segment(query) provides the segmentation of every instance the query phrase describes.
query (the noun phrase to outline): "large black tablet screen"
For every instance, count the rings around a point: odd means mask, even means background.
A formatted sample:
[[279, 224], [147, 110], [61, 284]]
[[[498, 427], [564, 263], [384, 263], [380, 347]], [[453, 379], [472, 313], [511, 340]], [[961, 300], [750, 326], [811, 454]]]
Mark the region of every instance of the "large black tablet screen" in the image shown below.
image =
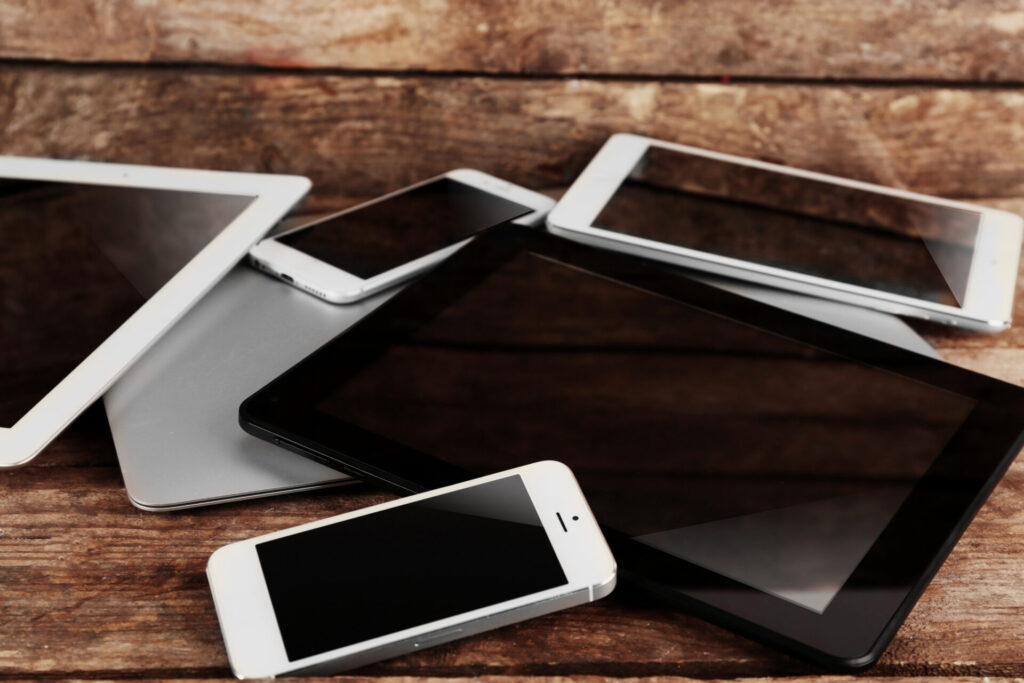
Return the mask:
[[[320, 398], [316, 410], [478, 473], [488, 473], [548, 458], [563, 461], [574, 470], [600, 522], [654, 547], [819, 614], [825, 610], [920, 479], [976, 405], [976, 400], [832, 353], [523, 250], [408, 336], [389, 340], [385, 352]], [[320, 380], [331, 375], [323, 366], [316, 373]]]

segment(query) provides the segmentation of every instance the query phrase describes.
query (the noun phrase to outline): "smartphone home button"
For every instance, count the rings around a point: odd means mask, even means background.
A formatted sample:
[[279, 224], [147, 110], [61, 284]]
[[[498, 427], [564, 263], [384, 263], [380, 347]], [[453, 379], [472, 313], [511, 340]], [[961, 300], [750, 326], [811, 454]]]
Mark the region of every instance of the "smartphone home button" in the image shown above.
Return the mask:
[[413, 642], [413, 648], [417, 649], [430, 646], [446, 640], [455, 638], [462, 633], [462, 628], [454, 628], [438, 633], [430, 634]]

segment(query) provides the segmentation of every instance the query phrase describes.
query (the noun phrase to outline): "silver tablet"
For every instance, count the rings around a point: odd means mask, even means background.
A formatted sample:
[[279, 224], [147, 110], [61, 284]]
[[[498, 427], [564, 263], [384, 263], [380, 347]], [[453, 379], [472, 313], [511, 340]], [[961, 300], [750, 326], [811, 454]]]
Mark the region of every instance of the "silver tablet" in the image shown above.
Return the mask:
[[310, 182], [302, 177], [235, 173], [9, 157], [0, 157], [0, 448], [0, 467], [18, 466], [30, 461], [224, 274], [309, 190]]
[[612, 136], [547, 217], [551, 231], [588, 243], [760, 284], [989, 332], [1010, 325], [1022, 231], [1020, 218], [1006, 212], [627, 134]]

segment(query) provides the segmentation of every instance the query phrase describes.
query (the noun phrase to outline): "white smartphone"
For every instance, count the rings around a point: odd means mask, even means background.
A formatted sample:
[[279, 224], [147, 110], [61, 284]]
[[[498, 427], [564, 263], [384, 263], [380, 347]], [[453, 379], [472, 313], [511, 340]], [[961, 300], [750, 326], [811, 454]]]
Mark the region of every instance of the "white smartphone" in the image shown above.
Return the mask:
[[475, 170], [458, 169], [262, 241], [249, 251], [250, 261], [255, 267], [315, 296], [334, 303], [355, 302], [424, 272], [453, 253], [477, 232], [506, 221], [527, 225], [538, 225], [555, 203], [551, 198]]
[[572, 473], [564, 464], [544, 461], [221, 547], [209, 559], [207, 574], [232, 669], [238, 678], [328, 674], [418, 650], [605, 597], [616, 584], [616, 563]]
[[1021, 217], [1006, 212], [628, 134], [612, 135], [548, 216], [550, 231], [597, 246], [619, 250], [725, 276], [876, 309], [986, 331], [1002, 330], [1010, 325], [1022, 234]]

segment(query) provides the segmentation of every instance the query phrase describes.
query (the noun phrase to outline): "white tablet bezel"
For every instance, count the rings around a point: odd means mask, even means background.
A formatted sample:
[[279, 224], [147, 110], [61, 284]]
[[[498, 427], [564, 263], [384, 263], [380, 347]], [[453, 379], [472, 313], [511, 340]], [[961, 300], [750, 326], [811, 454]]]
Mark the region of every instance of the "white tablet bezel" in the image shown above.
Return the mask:
[[470, 240], [463, 240], [366, 279], [354, 275], [279, 241], [285, 235], [314, 227], [318, 224], [390, 199], [443, 178], [447, 178], [519, 204], [532, 210], [511, 222], [521, 225], [530, 226], [539, 224], [555, 204], [554, 199], [474, 169], [456, 169], [412, 185], [261, 241], [250, 252], [250, 259], [255, 267], [325, 300], [338, 304], [353, 303], [421, 274], [449, 257]]
[[[1010, 326], [1022, 237], [1022, 219], [1012, 213], [882, 186], [662, 141], [631, 134], [615, 134], [607, 141], [548, 216], [548, 227], [554, 233], [586, 243], [760, 284], [874, 308], [890, 313], [912, 316], [983, 331], [998, 331]], [[686, 248], [594, 227], [593, 223], [648, 148], [652, 146], [727, 162], [920, 202], [977, 212], [981, 216], [963, 304], [960, 308], [902, 295]]]
[[253, 201], [140, 308], [11, 427], [0, 427], [0, 468], [24, 465], [42, 450], [76, 417], [93, 402], [193, 304], [215, 284], [310, 188], [311, 182], [304, 177], [155, 167], [80, 161], [69, 161], [0, 156], [0, 178], [187, 191], [247, 196], [253, 197]]

